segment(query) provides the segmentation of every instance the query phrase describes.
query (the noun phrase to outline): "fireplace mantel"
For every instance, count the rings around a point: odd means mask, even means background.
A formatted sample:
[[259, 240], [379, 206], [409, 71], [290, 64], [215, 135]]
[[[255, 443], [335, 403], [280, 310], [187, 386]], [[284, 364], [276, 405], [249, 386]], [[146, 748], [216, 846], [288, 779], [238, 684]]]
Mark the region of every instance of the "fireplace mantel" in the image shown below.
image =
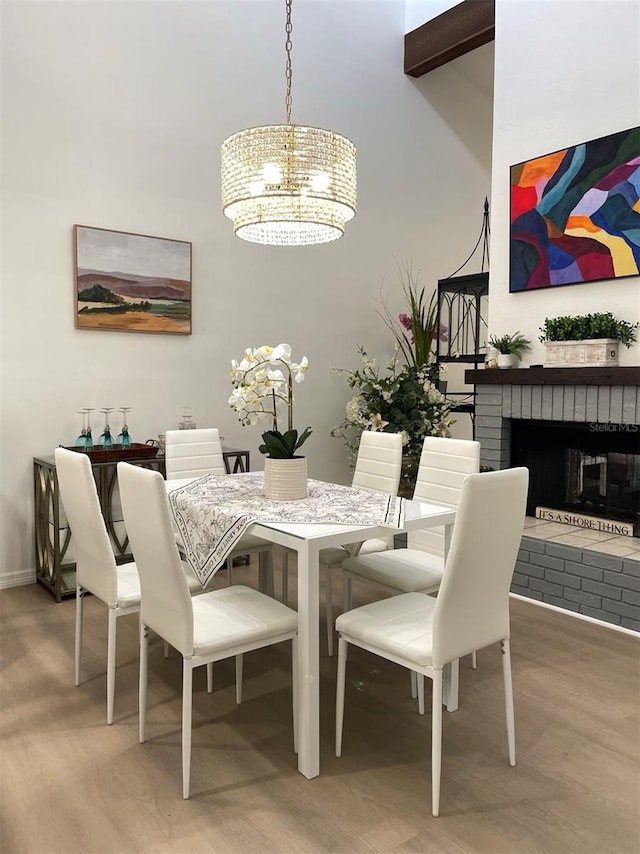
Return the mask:
[[465, 383], [477, 385], [554, 385], [577, 386], [640, 386], [640, 366], [611, 367], [546, 368], [537, 366], [527, 368], [466, 370], [465, 375]]

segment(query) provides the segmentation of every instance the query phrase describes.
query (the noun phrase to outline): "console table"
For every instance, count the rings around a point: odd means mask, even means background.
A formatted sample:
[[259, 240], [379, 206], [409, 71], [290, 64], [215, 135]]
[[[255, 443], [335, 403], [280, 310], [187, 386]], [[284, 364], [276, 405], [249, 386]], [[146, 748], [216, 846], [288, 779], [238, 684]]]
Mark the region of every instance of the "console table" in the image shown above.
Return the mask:
[[[64, 598], [75, 594], [75, 565], [72, 536], [60, 500], [54, 456], [34, 457], [34, 518], [36, 577], [55, 597], [58, 603]], [[128, 539], [122, 518], [117, 481], [117, 459], [91, 463], [97, 488], [100, 504], [117, 563], [132, 561]], [[250, 471], [250, 453], [246, 450], [222, 447], [225, 466], [229, 475]], [[164, 455], [148, 458], [126, 458], [129, 463], [165, 473]]]

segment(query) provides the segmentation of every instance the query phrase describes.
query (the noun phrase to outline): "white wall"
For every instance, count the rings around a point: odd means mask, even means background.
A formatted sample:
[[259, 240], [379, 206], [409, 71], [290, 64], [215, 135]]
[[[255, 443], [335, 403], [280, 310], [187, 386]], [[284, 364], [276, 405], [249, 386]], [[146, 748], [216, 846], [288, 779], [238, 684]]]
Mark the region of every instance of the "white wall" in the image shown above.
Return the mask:
[[405, 0], [405, 32], [408, 33], [447, 10], [459, 4], [462, 0]]
[[[640, 319], [640, 281], [638, 277], [545, 289], [526, 293], [509, 294], [509, 167], [524, 160], [640, 124], [640, 4], [635, 0], [594, 0], [581, 4], [567, 0], [496, 0], [495, 82], [492, 193], [490, 332], [500, 334], [521, 331], [535, 343], [532, 351], [523, 360], [523, 365], [543, 362], [543, 346], [537, 339], [545, 317], [610, 310], [619, 318], [634, 322]], [[640, 342], [630, 349], [620, 348], [620, 365], [640, 364]]]
[[[356, 2], [297, 0], [294, 10], [294, 120], [332, 127], [348, 135], [358, 147], [359, 211], [343, 240], [326, 246], [288, 249], [255, 246], [238, 241], [220, 211], [219, 144], [239, 128], [284, 119], [283, 3], [279, 0], [195, 2], [19, 2], [7, 0], [2, 4], [2, 135], [3, 167], [0, 468], [0, 586], [33, 569], [32, 456], [51, 453], [57, 444], [71, 444], [80, 429], [79, 408], [129, 405], [132, 438], [141, 442], [178, 423], [183, 405], [190, 405], [198, 425], [219, 425], [228, 445], [251, 448], [253, 467], [260, 468], [257, 428], [241, 428], [227, 406], [229, 360], [248, 346], [287, 341], [297, 356], [308, 355], [311, 367], [306, 382], [297, 389], [296, 425], [314, 427], [306, 448], [312, 476], [347, 481], [349, 476], [343, 445], [329, 435], [351, 393], [331, 369], [356, 366], [358, 343], [380, 356], [391, 351], [392, 342], [376, 313], [375, 301], [382, 283], [397, 311], [402, 309], [393, 260], [411, 260], [427, 284], [452, 271], [468, 253], [479, 231], [483, 200], [489, 189], [490, 121], [480, 103], [491, 101], [474, 80], [473, 60], [452, 75], [442, 69], [418, 82], [402, 75], [404, 7], [398, 0]], [[75, 330], [71, 226], [76, 223], [193, 241], [193, 336], [183, 337]]]

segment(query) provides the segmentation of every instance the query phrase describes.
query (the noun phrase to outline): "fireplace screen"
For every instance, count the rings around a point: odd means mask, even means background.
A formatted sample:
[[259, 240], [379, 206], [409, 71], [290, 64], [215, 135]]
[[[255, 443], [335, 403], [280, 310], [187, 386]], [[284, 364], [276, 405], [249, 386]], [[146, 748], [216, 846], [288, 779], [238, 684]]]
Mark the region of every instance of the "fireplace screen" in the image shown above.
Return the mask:
[[586, 424], [524, 420], [511, 420], [512, 465], [526, 465], [530, 471], [530, 486], [528, 512], [534, 516], [538, 506], [633, 523], [635, 537], [640, 533], [640, 454], [636, 452], [638, 448], [638, 433], [634, 431], [590, 431]]

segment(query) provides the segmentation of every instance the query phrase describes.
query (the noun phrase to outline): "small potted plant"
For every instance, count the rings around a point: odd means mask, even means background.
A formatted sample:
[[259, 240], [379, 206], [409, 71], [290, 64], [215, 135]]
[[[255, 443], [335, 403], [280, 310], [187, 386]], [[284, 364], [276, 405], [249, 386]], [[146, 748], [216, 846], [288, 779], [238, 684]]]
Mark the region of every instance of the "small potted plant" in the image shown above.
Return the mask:
[[635, 340], [638, 323], [634, 324], [616, 319], [610, 311], [577, 316], [562, 316], [554, 318], [545, 318], [544, 324], [540, 329], [541, 333], [540, 340], [545, 346], [545, 367], [579, 367], [617, 366], [619, 345], [630, 347]]
[[511, 368], [516, 367], [516, 363], [521, 360], [522, 354], [530, 349], [530, 341], [518, 331], [510, 335], [506, 334], [501, 336], [492, 335], [489, 339], [489, 345], [495, 348], [498, 352], [497, 362], [499, 368]]
[[[262, 420], [269, 420], [273, 427], [262, 434], [263, 443], [258, 450], [265, 455], [265, 496], [272, 499], [293, 500], [307, 497], [307, 459], [297, 452], [312, 432], [308, 426], [300, 435], [293, 425], [293, 382], [302, 382], [308, 369], [308, 360], [304, 356], [299, 364], [291, 361], [291, 347], [287, 344], [281, 344], [276, 347], [266, 346], [246, 350], [242, 361], [231, 360], [231, 380], [234, 390], [228, 403], [236, 412], [243, 426], [250, 426]], [[278, 429], [278, 408], [285, 408], [287, 419], [287, 430], [283, 432]]]

